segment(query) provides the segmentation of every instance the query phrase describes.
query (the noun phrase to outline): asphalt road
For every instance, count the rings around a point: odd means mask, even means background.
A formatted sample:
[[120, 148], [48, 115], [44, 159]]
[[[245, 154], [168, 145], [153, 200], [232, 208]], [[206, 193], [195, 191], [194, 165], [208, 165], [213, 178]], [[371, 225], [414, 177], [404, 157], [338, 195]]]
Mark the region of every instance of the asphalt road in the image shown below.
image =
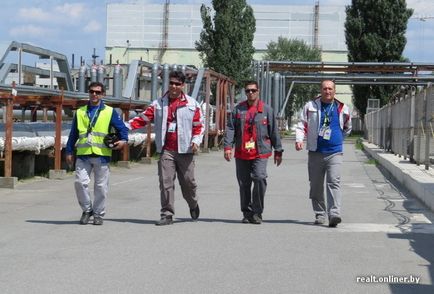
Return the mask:
[[[221, 152], [202, 153], [196, 157], [196, 175], [199, 188], [201, 214], [198, 222], [191, 222], [188, 207], [176, 186], [176, 220], [172, 226], [157, 227], [153, 223], [159, 219], [159, 194], [156, 162], [150, 165], [135, 163], [129, 168], [112, 167], [110, 190], [104, 226], [78, 225], [81, 213], [74, 194], [72, 173], [66, 180], [54, 180], [39, 178], [21, 181], [14, 190], [0, 189], [0, 293], [13, 293], [223, 293], [433, 293], [434, 261], [433, 214], [367, 159], [363, 152], [355, 149], [353, 144], [345, 144], [342, 184], [343, 198], [343, 222], [336, 228], [312, 225], [313, 215], [308, 197], [307, 152], [294, 152], [293, 141], [284, 140], [284, 162], [277, 168], [270, 159], [268, 167], [268, 188], [265, 201], [264, 221], [262, 225], [242, 224], [234, 162], [226, 163]], [[402, 278], [407, 278], [412, 283], [404, 283]]]

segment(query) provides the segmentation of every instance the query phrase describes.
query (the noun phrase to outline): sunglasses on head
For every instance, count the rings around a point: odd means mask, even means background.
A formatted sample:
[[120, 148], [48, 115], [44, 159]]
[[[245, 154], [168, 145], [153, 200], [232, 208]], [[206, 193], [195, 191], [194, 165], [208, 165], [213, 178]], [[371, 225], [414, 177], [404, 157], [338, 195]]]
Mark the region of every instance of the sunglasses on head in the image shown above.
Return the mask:
[[95, 94], [98, 95], [102, 94], [102, 91], [93, 90], [89, 90], [90, 95], [91, 94]]
[[179, 82], [169, 81], [169, 85], [181, 86], [182, 84], [182, 82]]
[[245, 89], [245, 93], [247, 94], [251, 93], [255, 93], [259, 90], [257, 89]]

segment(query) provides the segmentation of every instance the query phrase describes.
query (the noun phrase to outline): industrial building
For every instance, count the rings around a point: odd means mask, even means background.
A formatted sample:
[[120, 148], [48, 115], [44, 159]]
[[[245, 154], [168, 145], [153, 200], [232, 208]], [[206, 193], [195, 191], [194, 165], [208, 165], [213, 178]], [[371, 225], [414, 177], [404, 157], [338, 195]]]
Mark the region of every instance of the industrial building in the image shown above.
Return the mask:
[[[195, 47], [195, 41], [199, 40], [200, 33], [203, 27], [200, 12], [201, 4], [169, 4], [169, 0], [164, 4], [151, 4], [143, 2], [107, 4], [107, 30], [105, 60], [107, 64], [114, 63], [127, 64], [134, 60], [141, 60], [152, 63], [184, 64], [193, 65], [199, 68], [203, 66]], [[329, 62], [347, 62], [347, 50], [345, 42], [344, 25], [346, 14], [344, 5], [338, 6], [320, 6], [318, 2], [313, 5], [251, 5], [256, 19], [256, 30], [253, 45], [256, 49], [254, 59], [261, 60], [269, 42], [276, 41], [280, 36], [292, 39], [299, 39], [304, 41], [309, 45], [320, 48], [322, 52], [322, 61]], [[337, 96], [345, 102], [351, 105], [351, 91], [349, 86], [341, 85], [337, 87]]]

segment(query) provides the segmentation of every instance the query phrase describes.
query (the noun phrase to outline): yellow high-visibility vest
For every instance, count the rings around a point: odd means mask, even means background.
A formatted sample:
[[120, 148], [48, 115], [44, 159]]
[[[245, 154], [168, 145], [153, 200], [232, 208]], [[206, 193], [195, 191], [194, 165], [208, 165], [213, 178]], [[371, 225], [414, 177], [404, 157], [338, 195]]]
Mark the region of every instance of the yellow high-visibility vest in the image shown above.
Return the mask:
[[112, 107], [105, 105], [102, 109], [98, 110], [99, 114], [93, 127], [88, 132], [88, 127], [90, 123], [90, 120], [87, 114], [88, 105], [78, 108], [76, 114], [77, 122], [77, 126], [79, 137], [77, 144], [77, 155], [87, 155], [94, 154], [102, 156], [112, 156], [112, 150], [105, 145], [103, 140], [109, 131], [109, 127], [112, 115], [113, 109]]

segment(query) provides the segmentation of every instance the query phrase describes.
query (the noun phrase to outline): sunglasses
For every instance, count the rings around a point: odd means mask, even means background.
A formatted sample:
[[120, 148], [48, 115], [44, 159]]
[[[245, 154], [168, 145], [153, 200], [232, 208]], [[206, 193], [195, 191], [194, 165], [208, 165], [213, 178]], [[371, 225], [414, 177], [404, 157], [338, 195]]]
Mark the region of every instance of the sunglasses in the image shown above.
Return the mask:
[[247, 94], [251, 93], [255, 93], [259, 90], [257, 89], [246, 89], [245, 92]]
[[94, 94], [98, 95], [102, 94], [102, 91], [90, 90], [89, 91], [90, 94]]
[[169, 85], [170, 85], [180, 86], [184, 83], [180, 82], [169, 81]]

